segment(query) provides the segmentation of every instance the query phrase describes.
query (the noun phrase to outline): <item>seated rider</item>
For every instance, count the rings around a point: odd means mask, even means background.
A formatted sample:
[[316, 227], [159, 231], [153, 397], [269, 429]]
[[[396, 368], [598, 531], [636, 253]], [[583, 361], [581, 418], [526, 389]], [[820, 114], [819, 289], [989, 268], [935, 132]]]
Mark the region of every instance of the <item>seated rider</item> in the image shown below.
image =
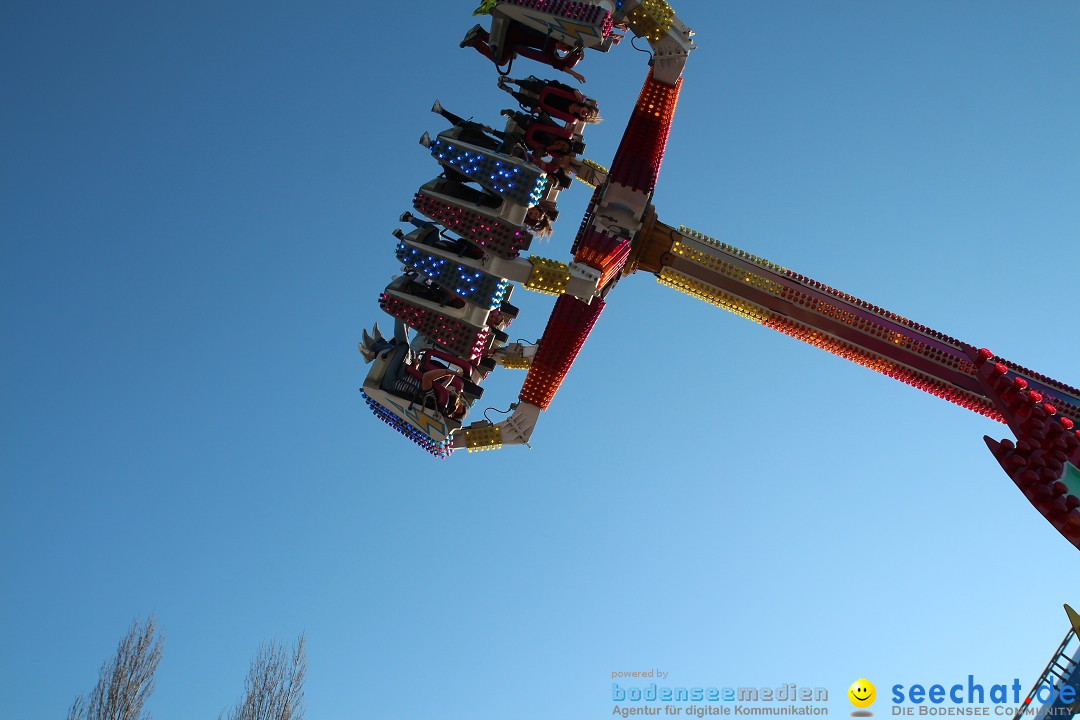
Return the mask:
[[461, 128], [457, 140], [494, 151], [501, 151], [500, 147], [506, 144], [505, 134], [474, 121], [468, 120], [447, 111], [437, 99], [431, 108], [432, 112], [440, 115], [449, 121], [456, 128]]
[[462, 129], [457, 137], [460, 141], [486, 148], [501, 154], [517, 157], [525, 157], [521, 147], [523, 132], [513, 133], [494, 129], [471, 120], [467, 120], [447, 110], [436, 100], [432, 107], [432, 112], [440, 115], [446, 119], [456, 128]]
[[[569, 130], [558, 125], [542, 114], [538, 119], [520, 112], [504, 110], [502, 114], [512, 119], [514, 123], [525, 130], [524, 141], [530, 152], [528, 161], [539, 167], [551, 176], [553, 181], [565, 189], [571, 182], [569, 175], [564, 168], [570, 166], [573, 157], [583, 152], [585, 146], [582, 142], [573, 140], [569, 135]], [[550, 161], [543, 160], [550, 156]]]
[[[466, 183], [471, 182], [468, 177], [451, 168], [444, 167], [444, 171], [437, 180], [434, 191], [467, 203], [494, 210], [499, 210], [503, 202], [503, 198], [483, 190], [477, 189]], [[541, 237], [551, 234], [551, 220], [548, 210], [535, 204], [527, 210], [524, 224], [534, 234]]]
[[437, 408], [452, 419], [458, 420], [464, 417], [469, 408], [462, 394], [451, 380], [461, 375], [457, 370], [450, 368], [435, 368], [423, 373], [420, 384], [421, 402], [425, 400], [429, 393], [434, 395], [433, 391], [436, 384], [446, 390], [449, 396], [449, 401], [446, 407]]
[[543, 115], [538, 118], [519, 112], [505, 110], [501, 113], [510, 119], [524, 131], [524, 141], [527, 147], [534, 152], [534, 157], [550, 156], [554, 158], [580, 154], [584, 151], [585, 146], [582, 142], [573, 140], [570, 134], [570, 130], [556, 124], [549, 118]]
[[446, 306], [456, 309], [460, 309], [466, 307], [466, 301], [461, 297], [448, 291], [412, 269], [404, 273], [406, 280], [400, 287], [400, 291], [414, 297], [434, 303], [441, 306]]
[[585, 77], [572, 69], [583, 57], [584, 49], [580, 47], [573, 47], [515, 21], [510, 21], [508, 29], [498, 49], [498, 57], [493, 53], [489, 43], [490, 35], [480, 24], [470, 29], [461, 43], [461, 47], [472, 47], [495, 63], [497, 67], [509, 64], [517, 56], [525, 57], [550, 66], [557, 70], [568, 73], [581, 83], [585, 83]]
[[375, 323], [371, 335], [368, 334], [366, 328], [362, 330], [362, 340], [358, 344], [358, 348], [366, 363], [370, 363], [380, 354], [386, 350], [392, 349], [397, 343], [396, 339], [386, 339], [381, 333], [377, 323]]
[[[430, 398], [433, 402], [436, 411], [456, 420], [461, 419], [466, 414], [468, 406], [461, 392], [461, 383], [453, 380], [461, 375], [458, 371], [440, 366], [426, 371], [421, 368], [421, 359], [407, 353], [400, 358], [400, 371], [393, 383], [392, 393], [401, 398], [427, 406]], [[360, 348], [367, 362], [371, 361], [376, 353], [381, 351], [364, 345], [373, 342], [366, 337]], [[439, 397], [443, 393], [447, 394], [445, 403], [439, 403]], [[373, 341], [377, 345], [385, 340]]]
[[[420, 219], [408, 212], [404, 212], [400, 217], [401, 222], [409, 222], [422, 231], [416, 238], [416, 242], [457, 254], [459, 256], [477, 259], [482, 258], [484, 253], [481, 249], [460, 238], [449, 238], [441, 234], [442, 229], [438, 224]], [[398, 229], [394, 235], [400, 239], [405, 239], [404, 234]]]
[[[542, 114], [562, 120], [567, 123], [573, 123], [580, 120], [589, 123], [597, 123], [601, 121], [596, 101], [565, 84], [551, 80], [542, 80], [534, 76], [520, 81], [501, 76], [498, 80], [498, 86], [512, 95], [523, 109], [534, 114]], [[518, 91], [511, 89], [510, 85], [517, 85]]]
[[443, 171], [437, 181], [435, 191], [477, 206], [494, 210], [498, 210], [503, 202], [502, 198], [487, 191], [475, 188], [468, 184], [471, 180], [467, 176], [452, 168], [443, 166]]
[[548, 236], [553, 232], [552, 222], [556, 219], [558, 212], [555, 208], [554, 203], [546, 200], [542, 200], [537, 204], [532, 206], [528, 209], [525, 220], [525, 225], [530, 228], [534, 235], [541, 238]]
[[[446, 110], [437, 99], [431, 109], [461, 130], [458, 140], [493, 150], [502, 154], [524, 157], [553, 176], [561, 187], [568, 187], [571, 181], [569, 175], [561, 169], [567, 165], [567, 157], [572, 154], [580, 154], [584, 149], [584, 143], [573, 141], [567, 128], [559, 125], [546, 115], [535, 118], [524, 113], [506, 110], [501, 114], [512, 119], [522, 132], [511, 132], [499, 131], [459, 116]], [[466, 186], [446, 194], [458, 193], [453, 196], [481, 206], [499, 207], [491, 202], [489, 193], [485, 199], [470, 187]], [[464, 174], [446, 167], [443, 176], [463, 184], [470, 181]], [[546, 162], [542, 159], [550, 155], [554, 161]], [[522, 146], [523, 142], [532, 152], [526, 152]]]

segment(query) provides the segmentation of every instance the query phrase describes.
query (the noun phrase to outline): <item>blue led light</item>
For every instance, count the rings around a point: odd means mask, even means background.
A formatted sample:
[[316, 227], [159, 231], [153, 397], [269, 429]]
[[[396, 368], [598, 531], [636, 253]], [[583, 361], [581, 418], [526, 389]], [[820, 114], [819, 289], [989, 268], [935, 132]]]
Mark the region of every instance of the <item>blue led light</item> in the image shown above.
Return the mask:
[[[544, 175], [536, 170], [508, 165], [504, 156], [488, 151], [479, 152], [456, 146], [452, 140], [432, 144], [432, 154], [444, 164], [456, 169], [485, 188], [518, 204], [533, 205], [542, 195], [542, 187], [544, 183]], [[534, 192], [538, 183], [541, 189], [539, 196]], [[518, 184], [517, 180], [524, 180], [524, 187]]]
[[405, 266], [422, 273], [437, 285], [449, 289], [472, 304], [489, 310], [495, 308], [500, 302], [506, 291], [507, 281], [439, 256], [400, 244], [395, 255]]
[[366, 394], [361, 390], [363, 396], [366, 403], [375, 415], [403, 435], [433, 455], [444, 459], [450, 456], [454, 449], [450, 445], [449, 438], [440, 442], [435, 441], [405, 422]]

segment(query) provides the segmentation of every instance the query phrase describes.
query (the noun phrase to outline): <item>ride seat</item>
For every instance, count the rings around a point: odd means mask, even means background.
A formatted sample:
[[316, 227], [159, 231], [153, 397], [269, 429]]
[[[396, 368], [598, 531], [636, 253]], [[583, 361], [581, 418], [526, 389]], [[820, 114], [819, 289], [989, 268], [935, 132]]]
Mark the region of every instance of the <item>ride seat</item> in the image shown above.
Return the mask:
[[435, 410], [441, 414], [449, 414], [450, 408], [450, 394], [447, 388], [439, 383], [434, 383], [430, 391], [422, 391], [421, 386], [423, 373], [419, 370], [411, 365], [404, 365], [403, 372], [415, 386], [415, 394], [411, 399], [422, 404], [426, 404], [424, 401], [426, 392], [430, 392], [434, 398], [435, 402]]
[[500, 312], [505, 316], [511, 318], [517, 318], [519, 314], [519, 308], [506, 301], [503, 301], [500, 306]]
[[441, 367], [441, 365], [435, 363], [433, 359], [443, 360], [447, 365], [460, 368], [464, 375], [471, 375], [475, 370], [475, 366], [467, 360], [454, 355], [447, 351], [436, 348], [430, 348], [421, 353], [421, 362], [424, 363], [430, 362], [433, 367]]
[[450, 385], [459, 392], [477, 398], [483, 396], [483, 388], [469, 380], [477, 371], [477, 367], [465, 360], [449, 353], [432, 347], [421, 354], [420, 364], [422, 372], [444, 367], [441, 363], [436, 362], [435, 358], [443, 361], [451, 367], [457, 367], [461, 369], [462, 374], [453, 378]]
[[429, 235], [421, 240], [422, 243], [434, 248], [456, 254], [459, 257], [467, 257], [473, 259], [479, 259], [483, 257], [484, 253], [482, 249], [462, 239], [448, 239], [436, 233], [434, 238]]
[[573, 128], [564, 128], [556, 125], [540, 124], [534, 121], [525, 132], [525, 142], [530, 148], [541, 151], [545, 150], [548, 144], [537, 138], [537, 134], [542, 132], [557, 139], [564, 139], [568, 142], [571, 142], [573, 137]]
[[[387, 392], [410, 402], [423, 403], [424, 399], [421, 390], [423, 372], [408, 362], [409, 348], [407, 344], [400, 344], [393, 350], [380, 387]], [[448, 415], [451, 410], [449, 390], [440, 384], [434, 384], [432, 390], [437, 412]], [[426, 361], [427, 367], [423, 367], [427, 353], [421, 354], [421, 363], [424, 371], [443, 366], [430, 360]], [[468, 390], [461, 378], [455, 378], [452, 384], [459, 393]]]
[[565, 107], [572, 103], [583, 105], [587, 104], [587, 99], [579, 92], [552, 86], [547, 86], [540, 90], [538, 103], [542, 111], [550, 116], [567, 122], [570, 127], [577, 123], [579, 119], [562, 110], [553, 107], [550, 101], [556, 96], [566, 100]]
[[[422, 356], [415, 374], [422, 378], [423, 374], [431, 370], [448, 370], [447, 366], [428, 358]], [[463, 381], [461, 376], [453, 375], [438, 381], [436, 386], [442, 388], [452, 388], [456, 391], [460, 392], [463, 386]]]

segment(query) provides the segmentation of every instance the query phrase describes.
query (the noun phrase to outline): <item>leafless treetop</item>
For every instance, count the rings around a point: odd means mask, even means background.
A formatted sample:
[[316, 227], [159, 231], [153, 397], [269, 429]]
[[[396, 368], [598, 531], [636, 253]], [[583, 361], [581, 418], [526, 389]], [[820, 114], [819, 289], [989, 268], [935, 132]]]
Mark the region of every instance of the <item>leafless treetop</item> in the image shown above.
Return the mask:
[[291, 653], [277, 641], [261, 645], [256, 657], [252, 662], [245, 684], [245, 695], [225, 717], [229, 720], [304, 720], [304, 683], [307, 667], [305, 637], [301, 633]]
[[162, 658], [163, 640], [157, 630], [156, 620], [152, 615], [142, 624], [135, 620], [118, 645], [115, 656], [102, 664], [97, 683], [88, 697], [79, 695], [69, 709], [66, 720], [150, 720], [150, 713], [143, 713], [143, 706], [155, 688], [154, 674]]

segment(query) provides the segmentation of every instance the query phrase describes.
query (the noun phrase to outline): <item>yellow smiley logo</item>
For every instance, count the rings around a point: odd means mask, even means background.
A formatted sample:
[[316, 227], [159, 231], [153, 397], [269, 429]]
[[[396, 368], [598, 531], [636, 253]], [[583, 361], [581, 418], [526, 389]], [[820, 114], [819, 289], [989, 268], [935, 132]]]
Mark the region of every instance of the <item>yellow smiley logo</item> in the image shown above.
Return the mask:
[[865, 679], [861, 678], [850, 686], [848, 693], [849, 700], [856, 708], [867, 708], [876, 700], [876, 690], [873, 684]]

